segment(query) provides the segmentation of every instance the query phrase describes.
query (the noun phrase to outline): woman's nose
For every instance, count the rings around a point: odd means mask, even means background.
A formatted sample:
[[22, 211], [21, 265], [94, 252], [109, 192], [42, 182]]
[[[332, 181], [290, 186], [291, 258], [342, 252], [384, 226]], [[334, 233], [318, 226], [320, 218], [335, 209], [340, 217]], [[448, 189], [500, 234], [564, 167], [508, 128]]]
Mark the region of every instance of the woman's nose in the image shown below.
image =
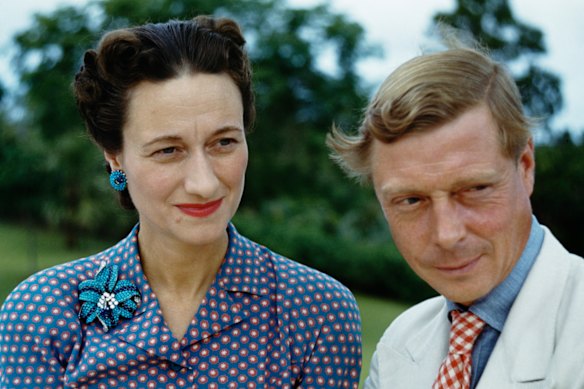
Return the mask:
[[184, 178], [185, 184], [185, 190], [189, 193], [205, 199], [210, 199], [215, 196], [220, 184], [220, 181], [215, 171], [212, 159], [211, 157], [202, 153], [196, 153], [189, 158], [188, 162], [185, 166]]

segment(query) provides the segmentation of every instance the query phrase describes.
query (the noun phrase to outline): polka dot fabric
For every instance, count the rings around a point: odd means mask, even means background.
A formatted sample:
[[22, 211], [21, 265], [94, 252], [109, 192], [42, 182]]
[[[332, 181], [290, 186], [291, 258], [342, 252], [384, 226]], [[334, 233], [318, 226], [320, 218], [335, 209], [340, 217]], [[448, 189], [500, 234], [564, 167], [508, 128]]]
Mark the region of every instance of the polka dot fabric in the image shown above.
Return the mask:
[[[358, 388], [361, 361], [360, 317], [353, 294], [331, 277], [283, 257], [243, 237], [230, 224], [228, 228], [230, 243], [225, 260], [183, 339], [175, 339], [166, 325], [155, 295], [150, 288], [141, 268], [137, 240], [137, 227], [117, 245], [97, 255], [54, 267], [32, 276], [17, 287], [6, 300], [0, 313], [0, 388], [337, 388]], [[132, 281], [142, 295], [141, 303], [131, 319], [122, 319], [119, 324], [107, 332], [96, 322], [88, 324], [79, 320], [78, 284], [93, 278], [103, 261], [120, 266], [119, 278]]]

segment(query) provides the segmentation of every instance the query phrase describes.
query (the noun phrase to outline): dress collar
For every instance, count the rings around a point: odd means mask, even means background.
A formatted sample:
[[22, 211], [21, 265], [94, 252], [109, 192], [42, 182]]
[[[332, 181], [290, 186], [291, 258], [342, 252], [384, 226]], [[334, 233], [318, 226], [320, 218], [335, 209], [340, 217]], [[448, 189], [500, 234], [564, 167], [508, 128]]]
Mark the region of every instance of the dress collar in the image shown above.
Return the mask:
[[[265, 296], [270, 294], [270, 290], [276, 287], [272, 263], [270, 259], [271, 252], [266, 248], [251, 241], [240, 234], [232, 223], [228, 223], [227, 229], [229, 240], [228, 248], [223, 262], [218, 272], [216, 279], [219, 286], [229, 292], [241, 292], [254, 295]], [[141, 293], [142, 301], [136, 312], [138, 314], [149, 308], [155, 308], [157, 302], [144, 273], [140, 258], [138, 237], [139, 225], [138, 223], [126, 237], [113, 247], [99, 255], [100, 262], [105, 260], [108, 264], [116, 264], [119, 268], [119, 278], [131, 281]]]
[[217, 276], [220, 286], [231, 292], [240, 292], [263, 296], [269, 295], [271, 289], [275, 289], [275, 278], [273, 272], [273, 265], [270, 259], [271, 252], [264, 247], [253, 242], [239, 234], [234, 225], [230, 223], [227, 228], [229, 239], [228, 249], [223, 263]]
[[[119, 270], [119, 279], [131, 281], [141, 293], [141, 302], [131, 318], [123, 320], [108, 333], [104, 335], [117, 337], [128, 343], [175, 363], [186, 366], [186, 361], [180, 352], [182, 348], [214, 335], [225, 328], [248, 319], [250, 315], [247, 306], [242, 304], [243, 294], [255, 298], [265, 298], [275, 291], [277, 282], [270, 251], [240, 235], [232, 224], [228, 224], [229, 244], [224, 261], [219, 270], [217, 275], [195, 317], [196, 325], [192, 324], [182, 340], [174, 339], [163, 321], [157, 298], [151, 289], [144, 274], [140, 259], [138, 235], [139, 225], [135, 226], [127, 237], [114, 246], [92, 258], [98, 263], [106, 261], [108, 265], [117, 265]], [[154, 347], [136, 334], [136, 333], [158, 333], [160, 347]], [[92, 325], [91, 331], [99, 330]]]

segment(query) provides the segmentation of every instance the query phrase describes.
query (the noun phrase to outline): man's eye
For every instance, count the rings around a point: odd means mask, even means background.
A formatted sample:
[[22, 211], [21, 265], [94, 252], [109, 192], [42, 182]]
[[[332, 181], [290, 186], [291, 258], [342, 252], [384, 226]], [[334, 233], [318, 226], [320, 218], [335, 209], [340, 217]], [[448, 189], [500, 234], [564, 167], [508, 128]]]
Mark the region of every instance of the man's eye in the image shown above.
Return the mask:
[[159, 153], [164, 154], [171, 154], [175, 152], [176, 150], [176, 148], [174, 147], [167, 147], [158, 151]]
[[492, 188], [492, 186], [487, 184], [478, 184], [480, 185], [475, 185], [468, 188], [466, 191], [469, 195], [475, 194], [479, 195], [477, 194], [490, 193], [486, 190]]
[[414, 205], [420, 202], [420, 198], [418, 197], [406, 197], [408, 198], [404, 198], [399, 201], [400, 204], [403, 205], [409, 206], [410, 205]]

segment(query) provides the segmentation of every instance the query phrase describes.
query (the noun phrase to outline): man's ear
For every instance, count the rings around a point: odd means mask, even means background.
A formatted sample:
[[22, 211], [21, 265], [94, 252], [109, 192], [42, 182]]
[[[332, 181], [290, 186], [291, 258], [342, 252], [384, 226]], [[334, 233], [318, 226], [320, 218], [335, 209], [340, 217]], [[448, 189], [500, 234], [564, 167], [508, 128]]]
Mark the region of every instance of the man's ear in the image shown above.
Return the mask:
[[122, 167], [120, 159], [120, 154], [113, 154], [106, 151], [104, 151], [104, 157], [107, 162], [112, 170], [122, 170]]
[[529, 195], [533, 194], [535, 175], [535, 155], [533, 138], [530, 138], [522, 153], [519, 158], [518, 163], [518, 167], [521, 171], [522, 178], [524, 183], [524, 186]]

